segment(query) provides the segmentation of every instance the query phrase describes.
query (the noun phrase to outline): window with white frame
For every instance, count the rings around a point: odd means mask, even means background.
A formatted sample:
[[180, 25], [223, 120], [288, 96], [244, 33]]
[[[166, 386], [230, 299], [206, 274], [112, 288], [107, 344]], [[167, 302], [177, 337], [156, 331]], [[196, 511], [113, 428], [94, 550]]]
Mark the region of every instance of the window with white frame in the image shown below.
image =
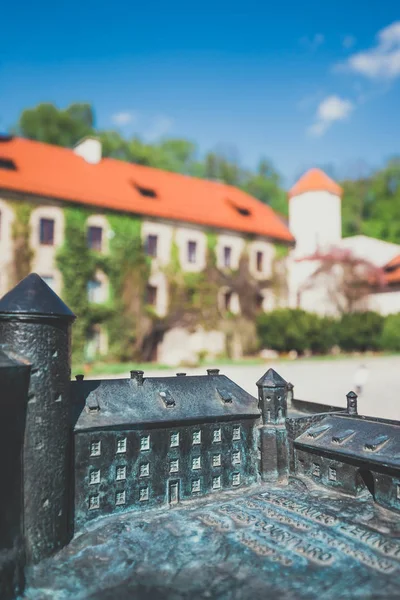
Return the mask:
[[192, 469], [200, 469], [201, 467], [201, 457], [199, 456], [197, 457], [193, 457], [192, 462]]
[[240, 425], [233, 427], [233, 431], [232, 438], [234, 441], [242, 439], [241, 438], [241, 430]]
[[187, 260], [188, 262], [193, 264], [197, 262], [197, 242], [195, 241], [188, 241], [187, 246]]
[[100, 507], [100, 498], [99, 494], [95, 494], [97, 495], [93, 495], [89, 496], [89, 508], [90, 510], [97, 509]]
[[215, 476], [217, 477], [213, 477], [212, 482], [212, 488], [215, 489], [220, 489], [221, 487], [221, 477], [219, 476]]
[[117, 505], [121, 505], [125, 504], [126, 500], [126, 495], [125, 490], [121, 491], [116, 492], [115, 503]]
[[127, 440], [126, 438], [122, 438], [118, 440], [117, 441], [117, 453], [122, 453], [126, 452], [126, 446]]
[[313, 475], [319, 477], [320, 477], [320, 465], [317, 463], [313, 463]]
[[240, 477], [240, 473], [233, 473], [232, 478], [232, 485], [239, 485], [241, 480]]
[[225, 246], [223, 249], [223, 265], [225, 268], [229, 268], [231, 267], [231, 263], [232, 249], [230, 246]]
[[221, 466], [221, 455], [219, 454], [214, 454], [212, 458], [212, 465], [213, 467], [217, 467]]
[[195, 479], [193, 480], [192, 481], [192, 493], [199, 492], [200, 492], [201, 488], [200, 479]]
[[145, 463], [140, 465], [140, 477], [144, 477], [149, 476], [149, 463]]
[[193, 434], [192, 441], [193, 445], [200, 444], [201, 442], [201, 432], [200, 430], [198, 431], [194, 431]]
[[90, 455], [93, 456], [99, 456], [101, 453], [101, 442], [99, 441], [92, 441], [90, 447]]
[[235, 464], [240, 464], [241, 460], [241, 455], [240, 451], [233, 451], [232, 456], [232, 463]]
[[337, 475], [336, 468], [332, 467], [329, 467], [329, 480], [334, 481], [338, 480], [337, 479]]
[[102, 244], [103, 232], [102, 227], [96, 226], [89, 226], [87, 230], [87, 245], [89, 249], [100, 252], [102, 249]]
[[170, 467], [169, 469], [170, 473], [178, 472], [179, 470], [179, 459], [172, 459], [174, 460], [170, 460]]
[[54, 219], [41, 218], [39, 224], [39, 239], [41, 245], [54, 245], [54, 237], [55, 223]]
[[118, 466], [116, 469], [116, 480], [125, 480], [126, 478], [126, 466]]
[[146, 239], [145, 248], [146, 254], [149, 256], [154, 258], [157, 257], [158, 236], [153, 234], [149, 234]]
[[221, 442], [221, 428], [220, 428], [213, 430], [213, 442]]
[[142, 501], [147, 501], [149, 498], [149, 489], [148, 487], [144, 487], [139, 489], [139, 500]]
[[149, 450], [150, 448], [150, 436], [148, 435], [144, 435], [146, 436], [142, 436], [140, 442], [140, 449], [143, 450]]
[[179, 446], [179, 432], [174, 432], [176, 433], [171, 433], [170, 438], [170, 445], [171, 447], [175, 447]]
[[99, 469], [95, 469], [90, 472], [90, 476], [89, 483], [92, 484], [96, 484], [100, 483], [100, 471]]
[[256, 256], [256, 269], [258, 272], [262, 272], [264, 267], [264, 253], [261, 251], [257, 251]]

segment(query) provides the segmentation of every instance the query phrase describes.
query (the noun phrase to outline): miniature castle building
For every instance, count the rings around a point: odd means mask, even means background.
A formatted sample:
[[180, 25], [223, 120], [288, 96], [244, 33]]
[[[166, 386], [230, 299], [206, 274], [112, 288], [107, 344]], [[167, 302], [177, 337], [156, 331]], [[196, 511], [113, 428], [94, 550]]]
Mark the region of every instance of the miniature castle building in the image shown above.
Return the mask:
[[262, 424], [259, 431], [259, 447], [260, 473], [263, 481], [283, 481], [287, 479], [288, 475], [288, 451], [287, 432], [285, 423], [287, 410], [287, 382], [271, 368], [267, 372], [257, 383], [259, 399], [259, 407], [261, 411], [262, 419]]
[[71, 535], [70, 512], [70, 461], [72, 454], [69, 413], [70, 353], [70, 326], [74, 316], [68, 308], [37, 274], [30, 274], [0, 300], [0, 341], [32, 364], [27, 406], [24, 452], [24, 532], [28, 562], [36, 563], [67, 543]]

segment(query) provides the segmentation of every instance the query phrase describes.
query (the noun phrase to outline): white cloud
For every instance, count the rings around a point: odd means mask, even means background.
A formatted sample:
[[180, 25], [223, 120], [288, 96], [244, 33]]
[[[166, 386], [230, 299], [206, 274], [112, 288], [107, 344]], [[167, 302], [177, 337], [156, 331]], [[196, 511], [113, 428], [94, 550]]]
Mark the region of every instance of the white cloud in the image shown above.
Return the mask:
[[143, 137], [149, 142], [154, 141], [170, 132], [173, 125], [173, 119], [170, 118], [164, 115], [157, 115], [152, 121], [148, 129], [143, 133]]
[[118, 126], [122, 126], [130, 124], [136, 121], [137, 119], [137, 114], [131, 111], [122, 111], [112, 115], [111, 119], [112, 123]]
[[354, 36], [350, 35], [347, 35], [343, 37], [342, 44], [343, 48], [348, 49], [349, 49], [354, 46], [356, 42], [356, 38]]
[[348, 118], [354, 108], [354, 106], [352, 102], [335, 95], [331, 95], [322, 100], [317, 109], [315, 122], [308, 130], [309, 134], [316, 137], [322, 136], [335, 121], [342, 121]]
[[314, 51], [320, 46], [324, 43], [325, 39], [324, 35], [320, 33], [316, 34], [310, 38], [307, 36], [305, 36], [300, 39], [300, 43], [305, 46], [312, 51]]
[[364, 76], [370, 79], [383, 79], [390, 80], [400, 76], [400, 21], [397, 21], [378, 32], [376, 45], [368, 50], [351, 55], [345, 63], [337, 66], [340, 70], [344, 69]]

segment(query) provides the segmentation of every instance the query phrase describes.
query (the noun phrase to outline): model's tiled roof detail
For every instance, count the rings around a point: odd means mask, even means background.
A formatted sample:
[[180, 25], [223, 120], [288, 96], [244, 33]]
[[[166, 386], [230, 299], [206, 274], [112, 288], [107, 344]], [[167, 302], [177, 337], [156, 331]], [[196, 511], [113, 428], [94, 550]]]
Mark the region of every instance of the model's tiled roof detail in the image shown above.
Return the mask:
[[71, 384], [73, 402], [81, 405], [85, 402], [86, 410], [82, 410], [75, 426], [76, 430], [103, 428], [124, 425], [130, 429], [139, 425], [156, 423], [163, 424], [167, 422], [194, 421], [201, 422], [214, 419], [227, 419], [243, 417], [258, 418], [260, 414], [257, 405], [257, 399], [245, 391], [224, 375], [211, 376], [161, 377], [144, 378], [142, 386], [132, 379], [124, 379], [93, 381], [76, 381]]
[[[329, 416], [324, 418], [319, 427], [310, 427], [295, 440], [295, 446], [300, 449], [309, 449], [315, 451], [324, 452], [350, 459], [366, 461], [388, 467], [400, 467], [400, 423], [387, 423], [359, 418], [355, 421], [343, 416]], [[320, 430], [319, 436], [316, 431]]]
[[307, 192], [316, 191], [325, 191], [335, 195], [341, 196], [343, 191], [341, 187], [321, 170], [316, 168], [314, 168], [307, 171], [296, 183], [290, 190], [288, 194], [290, 198]]
[[0, 168], [0, 189], [8, 190], [84, 204], [101, 208], [173, 220], [270, 237], [277, 240], [290, 242], [294, 240], [287, 227], [271, 208], [237, 188], [224, 184], [164, 171], [105, 157], [97, 164], [90, 164], [71, 150], [21, 138], [3, 138], [0, 144], [0, 157], [12, 162], [15, 168]]
[[69, 319], [75, 319], [75, 315], [72, 312], [50, 287], [47, 285], [39, 275], [32, 273], [26, 277], [0, 300], [0, 314], [7, 314], [41, 316], [57, 317]]

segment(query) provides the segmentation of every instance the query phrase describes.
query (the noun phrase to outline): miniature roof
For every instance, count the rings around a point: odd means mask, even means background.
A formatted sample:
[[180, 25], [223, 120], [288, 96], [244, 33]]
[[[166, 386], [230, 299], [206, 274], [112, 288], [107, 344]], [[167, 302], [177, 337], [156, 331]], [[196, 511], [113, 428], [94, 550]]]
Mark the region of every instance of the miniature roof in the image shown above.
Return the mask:
[[71, 311], [57, 295], [43, 280], [39, 275], [32, 273], [19, 282], [15, 287], [0, 299], [0, 316], [8, 314], [38, 316], [57, 317], [74, 320], [75, 316]]
[[102, 158], [98, 164], [90, 164], [72, 150], [26, 139], [0, 136], [0, 162], [8, 166], [0, 169], [0, 189], [8, 190], [119, 211], [193, 223], [202, 225], [254, 234], [292, 243], [294, 239], [287, 227], [270, 207], [244, 192], [232, 186], [109, 158]]
[[303, 175], [288, 192], [289, 198], [308, 192], [315, 191], [326, 191], [338, 196], [342, 196], [342, 188], [321, 170], [317, 168], [312, 168]]
[[[184, 421], [228, 420], [243, 417], [260, 417], [256, 399], [224, 375], [203, 376], [169, 377], [144, 378], [142, 386], [132, 379], [123, 379], [92, 381], [76, 381], [71, 384], [72, 401], [76, 405], [81, 404], [83, 409], [80, 413], [75, 426], [75, 430], [98, 429], [124, 425], [129, 428], [134, 428], [139, 425]], [[92, 412], [89, 407], [96, 407]]]
[[400, 468], [400, 422], [388, 423], [370, 419], [357, 417], [353, 418], [345, 416], [330, 416], [325, 418], [316, 425], [309, 428], [295, 440], [295, 447], [317, 451], [323, 451], [332, 455], [339, 455], [359, 461], [377, 464], [388, 467]]
[[274, 369], [270, 368], [257, 382], [256, 385], [260, 387], [270, 387], [274, 388], [279, 387], [286, 387], [287, 383]]

